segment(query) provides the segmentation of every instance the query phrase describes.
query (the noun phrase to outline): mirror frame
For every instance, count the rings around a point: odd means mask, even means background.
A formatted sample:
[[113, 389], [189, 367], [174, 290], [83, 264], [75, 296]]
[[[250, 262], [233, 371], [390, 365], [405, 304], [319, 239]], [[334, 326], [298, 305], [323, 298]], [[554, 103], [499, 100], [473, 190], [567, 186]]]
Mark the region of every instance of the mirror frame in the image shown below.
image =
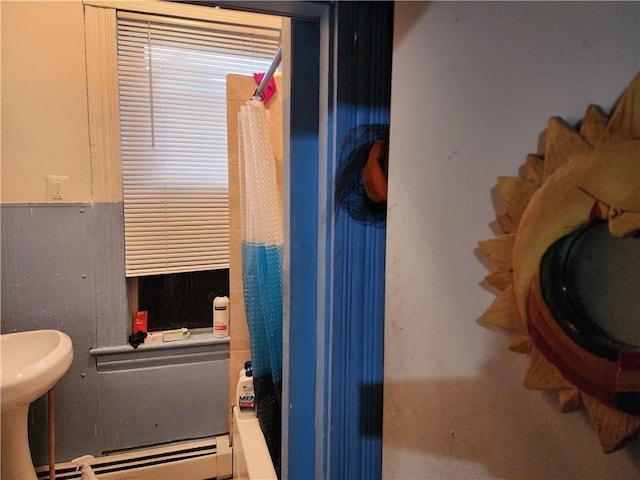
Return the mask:
[[[549, 304], [553, 299], [543, 294], [545, 277], [557, 261], [563, 238], [580, 233], [594, 224], [606, 222], [611, 235], [622, 238], [640, 232], [640, 122], [640, 72], [620, 98], [610, 116], [597, 106], [589, 106], [582, 121], [574, 128], [558, 117], [550, 118], [546, 134], [544, 155], [528, 155], [523, 178], [499, 177], [497, 188], [507, 210], [495, 216], [504, 234], [479, 243], [480, 248], [497, 266], [485, 279], [500, 292], [482, 318], [483, 322], [515, 332], [509, 349], [529, 355], [530, 362], [525, 381], [525, 388], [541, 390], [558, 390], [560, 410], [567, 413], [585, 407], [595, 425], [604, 453], [611, 453], [621, 448], [640, 431], [640, 349], [631, 345], [600, 342], [598, 349], [587, 348], [571, 330], [580, 320], [555, 318]], [[599, 340], [593, 335], [590, 345]]]

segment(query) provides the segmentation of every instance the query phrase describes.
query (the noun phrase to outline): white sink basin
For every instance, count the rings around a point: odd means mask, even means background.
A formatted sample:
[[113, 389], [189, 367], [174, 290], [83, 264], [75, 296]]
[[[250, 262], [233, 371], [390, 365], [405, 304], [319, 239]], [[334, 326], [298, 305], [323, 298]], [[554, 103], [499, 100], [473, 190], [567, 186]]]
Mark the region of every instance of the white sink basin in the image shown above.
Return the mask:
[[71, 340], [66, 334], [56, 330], [39, 330], [0, 335], [0, 355], [1, 453], [1, 478], [7, 480], [37, 480], [29, 449], [27, 424], [29, 405], [53, 387], [67, 371], [73, 359], [73, 352]]
[[2, 411], [29, 404], [47, 392], [64, 374], [71, 364], [73, 356], [72, 344], [70, 338], [62, 332], [55, 330], [35, 330], [37, 331], [20, 332], [0, 335], [0, 380], [1, 384], [0, 397]]

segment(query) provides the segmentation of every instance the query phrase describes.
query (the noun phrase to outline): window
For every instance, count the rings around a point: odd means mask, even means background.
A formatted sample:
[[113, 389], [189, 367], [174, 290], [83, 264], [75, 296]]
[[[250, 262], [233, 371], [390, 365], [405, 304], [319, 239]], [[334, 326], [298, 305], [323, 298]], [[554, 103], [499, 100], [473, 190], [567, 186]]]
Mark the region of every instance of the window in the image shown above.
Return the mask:
[[216, 295], [222, 291], [227, 293], [229, 282], [229, 269], [219, 269], [206, 271], [138, 277], [138, 310], [148, 311], [148, 331], [185, 327], [191, 329], [212, 326], [212, 304]]
[[118, 75], [125, 237], [126, 274], [134, 292], [133, 310], [149, 310], [149, 330], [189, 326], [211, 326], [211, 301], [220, 289], [228, 294], [229, 239], [226, 90], [226, 77], [228, 73], [247, 74], [266, 71], [279, 45], [279, 29], [218, 22], [206, 22], [127, 12], [117, 12]]

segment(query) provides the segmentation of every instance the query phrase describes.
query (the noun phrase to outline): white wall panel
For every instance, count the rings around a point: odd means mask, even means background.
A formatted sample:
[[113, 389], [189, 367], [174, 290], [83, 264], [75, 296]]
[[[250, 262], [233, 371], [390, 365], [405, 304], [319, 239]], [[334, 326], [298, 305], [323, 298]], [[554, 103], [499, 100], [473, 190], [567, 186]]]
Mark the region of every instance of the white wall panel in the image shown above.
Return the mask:
[[558, 115], [573, 123], [580, 119], [590, 102], [609, 109], [640, 67], [640, 4], [633, 2], [396, 2], [395, 11], [386, 290], [385, 377], [383, 478], [628, 478], [640, 476], [638, 446], [606, 457], [586, 413], [560, 414], [554, 395], [523, 389], [526, 358], [507, 350], [508, 336], [482, 328], [476, 322], [495, 296], [480, 285], [488, 271], [476, 242], [494, 236], [496, 203], [493, 191], [497, 175], [516, 175], [529, 153], [535, 153], [549, 117]]

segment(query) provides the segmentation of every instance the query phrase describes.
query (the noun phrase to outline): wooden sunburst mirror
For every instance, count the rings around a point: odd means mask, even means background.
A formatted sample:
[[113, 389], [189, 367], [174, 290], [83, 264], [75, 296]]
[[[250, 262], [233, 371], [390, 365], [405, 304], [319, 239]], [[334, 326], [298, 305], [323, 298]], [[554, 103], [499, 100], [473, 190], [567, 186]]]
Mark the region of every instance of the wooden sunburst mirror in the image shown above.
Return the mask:
[[[595, 425], [604, 453], [616, 451], [640, 431], [640, 295], [640, 289], [634, 293], [640, 277], [640, 98], [640, 72], [620, 98], [609, 117], [597, 106], [589, 106], [581, 123], [575, 129], [559, 118], [550, 119], [546, 133], [544, 156], [528, 155], [522, 178], [499, 177], [497, 186], [507, 211], [495, 216], [505, 234], [480, 242], [480, 248], [495, 264], [495, 269], [485, 279], [501, 292], [482, 317], [485, 322], [513, 331], [510, 349], [529, 355], [530, 361], [524, 384], [527, 389], [557, 390], [561, 412], [569, 412], [585, 407]], [[630, 263], [618, 255], [617, 266], [602, 260], [592, 274], [585, 275], [581, 266], [587, 261], [599, 259], [604, 243], [607, 249], [627, 253]], [[634, 297], [624, 309], [616, 307], [616, 297], [612, 294], [622, 284]], [[582, 280], [596, 280], [588, 293], [580, 291]], [[590, 302], [599, 298], [605, 300], [600, 307], [593, 307]], [[587, 253], [582, 257], [574, 252], [582, 248]]]

